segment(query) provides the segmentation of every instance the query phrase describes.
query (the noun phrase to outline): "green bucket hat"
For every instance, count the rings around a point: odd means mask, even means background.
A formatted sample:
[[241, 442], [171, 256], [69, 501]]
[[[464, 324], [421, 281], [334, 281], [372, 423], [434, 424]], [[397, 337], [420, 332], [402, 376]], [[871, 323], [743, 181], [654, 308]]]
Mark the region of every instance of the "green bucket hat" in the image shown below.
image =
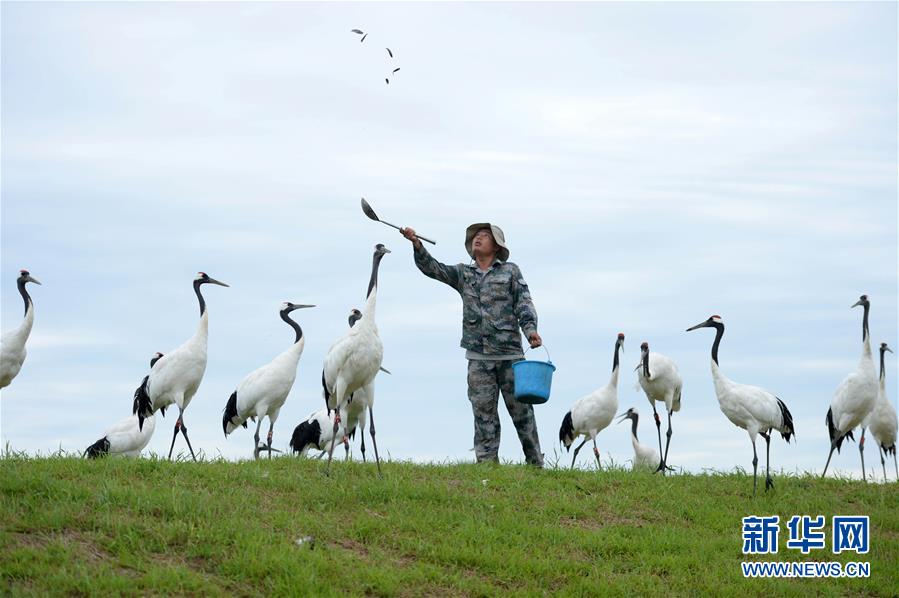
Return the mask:
[[510, 252], [506, 245], [503, 232], [501, 228], [490, 223], [475, 223], [467, 227], [465, 239], [465, 247], [468, 254], [473, 258], [472, 244], [474, 237], [479, 230], [486, 229], [490, 230], [498, 249], [497, 254], [497, 258], [504, 262], [508, 260]]

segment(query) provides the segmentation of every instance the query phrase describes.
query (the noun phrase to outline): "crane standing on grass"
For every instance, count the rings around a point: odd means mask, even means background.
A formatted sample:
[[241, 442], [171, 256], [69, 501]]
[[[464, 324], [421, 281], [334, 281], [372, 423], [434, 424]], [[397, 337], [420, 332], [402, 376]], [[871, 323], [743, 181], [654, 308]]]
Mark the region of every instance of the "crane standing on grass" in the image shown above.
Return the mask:
[[25, 285], [29, 282], [40, 285], [39, 281], [33, 278], [28, 271], [23, 269], [17, 279], [17, 287], [25, 305], [25, 312], [23, 320], [19, 326], [3, 334], [0, 338], [0, 389], [7, 387], [20, 371], [27, 354], [25, 346], [33, 326], [34, 314], [34, 305]]
[[[683, 384], [676, 365], [671, 359], [657, 352], [650, 353], [648, 341], [641, 344], [641, 358], [640, 363], [637, 367], [639, 384], [646, 395], [653, 409], [659, 444], [659, 454], [663, 456], [658, 464], [658, 471], [665, 473], [666, 469], [672, 469], [667, 466], [668, 450], [672, 434], [671, 419], [672, 413], [680, 410], [681, 404], [681, 393]], [[661, 425], [659, 416], [656, 409], [656, 402], [664, 402], [668, 417], [668, 427], [666, 435], [666, 443], [664, 453], [662, 449], [660, 429]]]
[[279, 311], [280, 318], [294, 330], [295, 340], [291, 346], [269, 363], [248, 374], [239, 384], [226, 403], [222, 420], [223, 430], [226, 437], [240, 426], [246, 427], [248, 419], [258, 420], [254, 438], [254, 459], [258, 459], [260, 450], [259, 433], [263, 418], [267, 416], [270, 424], [265, 448], [271, 459], [272, 447], [273, 427], [295, 381], [298, 362], [303, 352], [305, 341], [302, 329], [299, 324], [290, 318], [289, 314], [298, 309], [316, 307], [312, 305], [283, 302]]
[[625, 337], [624, 333], [619, 333], [615, 342], [612, 373], [609, 383], [603, 387], [579, 399], [564, 417], [560, 428], [559, 435], [560, 442], [569, 450], [575, 439], [581, 435], [585, 436], [584, 440], [575, 448], [572, 460], [572, 469], [581, 448], [588, 440], [592, 440], [597, 465], [600, 466], [600, 454], [596, 442], [596, 436], [611, 423], [618, 409], [617, 388], [619, 376], [619, 351], [623, 346]]
[[878, 446], [884, 475], [884, 481], [886, 482], [885, 456], [893, 454], [897, 480], [899, 480], [899, 464], [897, 464], [896, 451], [897, 429], [899, 425], [897, 421], [897, 413], [887, 396], [885, 382], [885, 352], [893, 352], [884, 341], [880, 347], [880, 371], [878, 397], [874, 407], [863, 424], [862, 443], [864, 442], [864, 426], [868, 427]]
[[660, 459], [659, 455], [653, 447], [641, 444], [638, 439], [637, 435], [637, 431], [639, 415], [636, 409], [630, 407], [628, 411], [621, 415], [619, 422], [620, 423], [626, 419], [630, 419], [632, 423], [631, 436], [632, 444], [634, 451], [634, 458], [633, 465], [634, 469], [643, 468], [655, 468], [657, 472], [660, 463]]
[[173, 438], [168, 458], [171, 459], [174, 446], [179, 430], [183, 435], [193, 458], [196, 460], [183, 420], [183, 413], [200, 386], [207, 365], [208, 313], [200, 287], [205, 284], [212, 284], [228, 287], [229, 285], [209, 277], [205, 272], [199, 272], [192, 283], [198, 300], [200, 312], [200, 320], [195, 334], [179, 347], [160, 358], [152, 368], [147, 383], [141, 387], [147, 395], [135, 404], [141, 428], [145, 419], [157, 411], [165, 409], [169, 405], [176, 404], [180, 410], [174, 428]]
[[759, 387], [733, 382], [721, 373], [718, 360], [718, 349], [725, 330], [723, 320], [717, 315], [713, 315], [706, 321], [686, 329], [690, 331], [705, 327], [711, 327], [717, 329], [711, 352], [711, 370], [716, 394], [721, 410], [733, 424], [747, 431], [753, 447], [753, 497], [756, 493], [757, 481], [757, 464], [756, 437], [760, 434], [766, 441], [766, 480], [765, 491], [774, 486], [770, 474], [770, 439], [772, 430], [778, 430], [787, 443], [795, 433], [792, 416], [784, 402], [768, 391]]
[[[826, 422], [831, 442], [830, 452], [821, 478], [825, 476], [835, 448], [838, 452], [846, 436], [854, 440], [852, 432], [855, 427], [861, 425], [876, 403], [878, 390], [877, 378], [871, 350], [868, 322], [870, 307], [868, 295], [863, 295], [850, 307], [863, 306], [862, 326], [863, 330], [863, 338], [862, 353], [856, 370], [845, 377], [835, 392], [826, 416]], [[862, 463], [863, 479], [865, 479], [863, 452], [863, 443], [860, 443], [860, 454]]]

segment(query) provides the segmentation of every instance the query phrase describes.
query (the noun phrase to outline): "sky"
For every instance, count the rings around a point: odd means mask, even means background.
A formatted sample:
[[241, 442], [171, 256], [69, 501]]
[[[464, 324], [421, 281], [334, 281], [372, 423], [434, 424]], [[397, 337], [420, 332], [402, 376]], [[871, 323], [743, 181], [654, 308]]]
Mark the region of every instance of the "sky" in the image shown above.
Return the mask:
[[[735, 381], [762, 386], [781, 397], [794, 415], [797, 443], [772, 440], [772, 467], [789, 472], [821, 471], [830, 448], [824, 418], [834, 391], [858, 361], [861, 349], [859, 294], [871, 296], [871, 340], [897, 348], [897, 12], [896, 3], [2, 3], [2, 191], [0, 279], [3, 331], [19, 325], [23, 306], [14, 281], [23, 267], [44, 284], [30, 287], [37, 313], [24, 367], [0, 400], [0, 436], [4, 447], [37, 455], [82, 451], [131, 410], [132, 396], [155, 351], [171, 351], [195, 333], [198, 309], [191, 282], [199, 270], [232, 286], [203, 288], [210, 314], [207, 371], [185, 414], [193, 445], [208, 457], [252, 458], [252, 430], [222, 434], [221, 411], [240, 379], [290, 346], [294, 334], [277, 316], [282, 300], [318, 305], [295, 313], [307, 337], [295, 384], [275, 426], [274, 446], [286, 450], [293, 427], [323, 405], [319, 375], [326, 350], [345, 330], [349, 310], [364, 304], [373, 245], [391, 248], [381, 265], [377, 318], [389, 375], [378, 376], [375, 404], [379, 451], [390, 459], [435, 462], [474, 461], [458, 294], [417, 272], [408, 240], [363, 216], [358, 199], [365, 196], [382, 218], [438, 240], [431, 253], [443, 263], [465, 262], [464, 227], [480, 220], [499, 224], [531, 290], [542, 336], [556, 369], [550, 401], [534, 408], [547, 464], [571, 462], [557, 441], [560, 422], [576, 399], [608, 383], [616, 335], [626, 333], [618, 395], [619, 413], [634, 405], [640, 411], [640, 441], [653, 445], [651, 406], [634, 385], [641, 341], [676, 361], [684, 382], [682, 410], [674, 416], [669, 463], [688, 471], [751, 469], [751, 442], [719, 412], [709, 368], [713, 330], [684, 331], [716, 313], [727, 323], [719, 355], [722, 372]], [[632, 457], [628, 425], [612, 425], [597, 436], [603, 461], [624, 464]], [[511, 421], [502, 406], [503, 460], [524, 461]], [[167, 455], [175, 418], [169, 411], [145, 452]], [[857, 446], [851, 443], [830, 465], [837, 475], [859, 475]], [[896, 404], [897, 355], [887, 353], [887, 395]], [[866, 461], [880, 473], [872, 442]], [[363, 44], [351, 28], [369, 32]]]

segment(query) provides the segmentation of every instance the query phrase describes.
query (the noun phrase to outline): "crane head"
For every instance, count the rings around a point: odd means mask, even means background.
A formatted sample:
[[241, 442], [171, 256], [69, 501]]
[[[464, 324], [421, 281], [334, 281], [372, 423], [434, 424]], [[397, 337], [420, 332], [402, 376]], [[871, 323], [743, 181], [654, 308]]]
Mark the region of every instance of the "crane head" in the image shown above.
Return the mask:
[[883, 352], [888, 351], [892, 353], [893, 353], [892, 349], [889, 348], [887, 343], [883, 342], [880, 347], [880, 351]]
[[362, 318], [362, 312], [355, 308], [351, 310], [348, 320], [350, 327], [353, 327], [356, 322]]
[[713, 315], [705, 321], [689, 328], [685, 331], [690, 331], [695, 330], [699, 328], [706, 327], [714, 327], [723, 326], [723, 319], [718, 315]]
[[375, 254], [378, 255], [382, 256], [388, 253], [392, 252], [382, 244], [378, 243], [375, 247]]
[[295, 304], [291, 302], [286, 301], [281, 304], [280, 311], [284, 313], [289, 313], [297, 309], [309, 308], [316, 307], [315, 305], [307, 304]]
[[18, 282], [23, 284], [29, 282], [41, 285], [39, 281], [31, 276], [29, 271], [25, 269], [20, 270], [20, 275], [18, 279]]
[[212, 278], [206, 273], [201, 271], [197, 273], [197, 275], [194, 281], [196, 285], [209, 284], [215, 284], [220, 286], [229, 287], [229, 285], [225, 283]]
[[861, 305], [861, 306], [865, 306], [869, 305], [869, 300], [867, 294], [862, 294], [856, 303], [851, 306], [851, 308]]
[[630, 419], [635, 420], [639, 417], [638, 413], [634, 407], [628, 409], [625, 413], [619, 415], [618, 423], [622, 422], [626, 419]]
[[165, 355], [161, 352], [156, 352], [153, 356], [150, 361], [150, 365], [151, 369], [152, 369], [158, 360], [164, 356]]

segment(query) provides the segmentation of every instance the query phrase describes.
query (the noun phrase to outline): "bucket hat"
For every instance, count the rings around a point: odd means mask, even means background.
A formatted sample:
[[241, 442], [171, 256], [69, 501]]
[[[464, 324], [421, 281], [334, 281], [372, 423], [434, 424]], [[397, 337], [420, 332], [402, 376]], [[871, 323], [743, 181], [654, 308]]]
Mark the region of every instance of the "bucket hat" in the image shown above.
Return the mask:
[[508, 248], [505, 243], [504, 234], [501, 228], [490, 223], [474, 223], [467, 227], [465, 239], [465, 247], [467, 252], [472, 258], [474, 257], [472, 249], [473, 240], [477, 232], [482, 229], [486, 229], [490, 230], [498, 249], [497, 254], [497, 258], [501, 261], [507, 261], [510, 253]]

